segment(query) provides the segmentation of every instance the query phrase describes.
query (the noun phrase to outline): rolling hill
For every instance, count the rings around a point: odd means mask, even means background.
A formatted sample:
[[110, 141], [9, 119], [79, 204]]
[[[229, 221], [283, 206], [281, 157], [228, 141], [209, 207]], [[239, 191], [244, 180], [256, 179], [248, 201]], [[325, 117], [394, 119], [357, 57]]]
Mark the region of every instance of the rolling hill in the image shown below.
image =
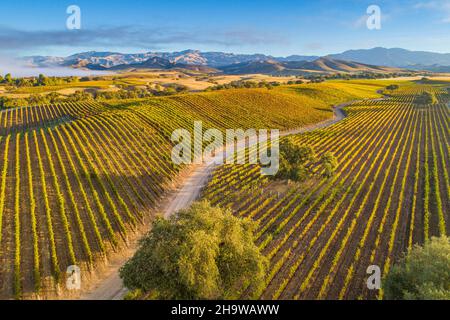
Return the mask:
[[0, 259], [0, 299], [19, 298], [50, 298], [63, 293], [67, 266], [79, 265], [83, 272], [101, 272], [106, 259], [116, 252], [123, 252], [126, 243], [137, 232], [139, 227], [154, 219], [158, 211], [157, 206], [181, 169], [170, 160], [173, 143], [170, 138], [176, 128], [192, 128], [194, 121], [202, 120], [205, 128], [275, 128], [285, 129], [307, 126], [330, 118], [333, 113], [330, 105], [364, 97], [377, 97], [376, 88], [372, 83], [359, 84], [348, 81], [344, 83], [307, 84], [300, 86], [285, 86], [272, 89], [229, 90], [151, 98], [126, 104], [119, 100], [116, 104], [102, 104], [95, 101], [34, 106], [4, 110], [0, 112], [0, 156], [1, 161], [0, 207], [2, 226], [0, 233], [2, 252]]
[[219, 69], [228, 74], [249, 74], [253, 73], [276, 74], [292, 74], [321, 73], [348, 73], [369, 72], [380, 73], [397, 72], [401, 69], [377, 66], [328, 58], [320, 58], [313, 61], [294, 61], [280, 62], [273, 60], [258, 61], [245, 63], [236, 64], [220, 68]]
[[381, 65], [413, 69], [423, 69], [427, 70], [430, 66], [450, 66], [450, 54], [420, 51], [411, 51], [399, 48], [393, 48], [389, 49], [380, 47], [362, 50], [351, 50], [338, 54], [333, 54], [328, 56], [329, 58], [336, 59], [359, 62], [362, 63], [376, 65]]
[[316, 56], [294, 55], [287, 57], [274, 57], [262, 54], [239, 54], [219, 52], [202, 52], [198, 50], [186, 50], [178, 52], [152, 52], [132, 54], [127, 54], [115, 52], [97, 52], [93, 51], [78, 53], [67, 57], [35, 56], [25, 57], [24, 60], [29, 64], [38, 67], [45, 67], [58, 65], [61, 66], [71, 66], [75, 67], [84, 66], [90, 66], [90, 68], [102, 68], [106, 69], [121, 65], [142, 63], [153, 57], [164, 59], [177, 64], [192, 65], [209, 66], [215, 68], [234, 64], [258, 61], [264, 61], [270, 59], [278, 61], [312, 61], [320, 57]]
[[[151, 58], [141, 63], [125, 64], [118, 65], [110, 68], [100, 69], [103, 70], [110, 70], [115, 71], [124, 70], [151, 69], [166, 70], [179, 69], [188, 70], [196, 72], [207, 73], [215, 73], [219, 72], [218, 70], [204, 65], [195, 65], [180, 63], [176, 63], [166, 59], [158, 57], [151, 57]], [[90, 67], [93, 68], [93, 66]]]

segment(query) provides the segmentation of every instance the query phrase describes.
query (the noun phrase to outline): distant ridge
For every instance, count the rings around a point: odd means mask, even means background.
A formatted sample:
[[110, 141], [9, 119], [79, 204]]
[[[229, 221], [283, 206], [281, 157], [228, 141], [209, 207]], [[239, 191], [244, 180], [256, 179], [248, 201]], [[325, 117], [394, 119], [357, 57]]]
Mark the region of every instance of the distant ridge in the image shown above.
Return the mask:
[[367, 72], [380, 73], [397, 72], [401, 70], [397, 68], [375, 66], [371, 65], [328, 58], [319, 58], [313, 61], [294, 61], [280, 62], [273, 60], [260, 61], [237, 64], [220, 68], [224, 73], [231, 74], [263, 73], [266, 74], [287, 74], [291, 75], [295, 74], [316, 73], [350, 73]]
[[396, 67], [415, 69], [424, 69], [426, 70], [432, 67], [436, 70], [436, 66], [450, 66], [450, 53], [438, 53], [422, 51], [411, 51], [399, 48], [386, 49], [388, 48], [377, 47], [372, 49], [355, 50], [351, 50], [338, 54], [334, 54], [327, 56], [334, 59], [346, 60], [375, 65], [382, 65]]
[[[308, 70], [314, 72], [348, 72], [369, 71], [374, 72], [385, 71], [386, 67], [397, 68], [403, 68], [415, 70], [428, 70], [438, 72], [448, 71], [450, 64], [450, 54], [419, 51], [411, 51], [399, 48], [390, 49], [378, 47], [372, 49], [350, 50], [337, 54], [333, 54], [322, 57], [315, 56], [293, 55], [286, 57], [275, 57], [262, 54], [239, 54], [219, 52], [203, 52], [196, 50], [187, 50], [176, 52], [153, 52], [130, 54], [126, 54], [115, 52], [98, 52], [92, 51], [79, 53], [66, 57], [38, 56], [25, 57], [27, 64], [32, 66], [41, 67], [59, 66], [97, 70], [124, 70], [130, 68], [161, 68], [165, 69], [174, 68], [181, 68], [202, 71], [208, 70], [212, 72], [219, 69], [226, 73], [243, 73], [245, 69], [250, 72], [275, 73], [286, 73], [292, 70]], [[376, 66], [386, 66], [381, 68]]]
[[122, 65], [131, 65], [143, 63], [148, 60], [155, 57], [167, 60], [173, 64], [184, 65], [189, 65], [206, 66], [214, 68], [222, 67], [235, 64], [250, 62], [271, 60], [280, 61], [312, 61], [320, 57], [317, 56], [300, 56], [296, 55], [283, 58], [278, 58], [261, 54], [240, 54], [217, 52], [203, 52], [196, 50], [187, 50], [178, 52], [152, 52], [133, 54], [125, 54], [114, 52], [97, 52], [93, 51], [80, 53], [65, 57], [37, 56], [24, 57], [28, 64], [38, 67], [45, 67], [58, 65], [76, 67], [88, 67], [94, 69], [107, 69], [116, 67]]

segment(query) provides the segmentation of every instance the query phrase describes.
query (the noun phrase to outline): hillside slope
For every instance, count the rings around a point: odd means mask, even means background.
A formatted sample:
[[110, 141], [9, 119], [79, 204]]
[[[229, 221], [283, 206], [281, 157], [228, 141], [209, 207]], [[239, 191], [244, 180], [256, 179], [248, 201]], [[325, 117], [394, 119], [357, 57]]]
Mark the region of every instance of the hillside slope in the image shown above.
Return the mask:
[[283, 129], [303, 126], [332, 117], [331, 105], [350, 100], [377, 96], [376, 90], [382, 86], [369, 82], [337, 82], [309, 85], [289, 86], [272, 89], [243, 89], [183, 95], [127, 102], [120, 101], [113, 105], [103, 106], [93, 101], [12, 109], [0, 112], [0, 180], [1, 251], [0, 258], [0, 298], [48, 298], [56, 295], [55, 284], [59, 284], [63, 294], [67, 265], [78, 265], [86, 275], [89, 270], [101, 271], [107, 257], [126, 248], [126, 241], [138, 235], [142, 226], [147, 226], [156, 213], [156, 207], [181, 169], [170, 161], [172, 145], [170, 136], [174, 129], [185, 128], [192, 131], [193, 121], [202, 120], [205, 127], [225, 128], [276, 128]]
[[299, 75], [309, 73], [357, 73], [364, 72], [381, 73], [398, 72], [400, 69], [389, 67], [385, 67], [360, 63], [356, 62], [340, 60], [328, 58], [320, 58], [313, 61], [289, 61], [281, 62], [274, 60], [266, 60], [246, 62], [223, 67], [219, 68], [226, 74], [252, 74], [256, 73], [271, 74], [297, 74]]
[[[221, 165], [215, 171], [203, 195], [212, 205], [228, 208], [237, 216], [251, 219], [257, 222], [256, 243], [270, 261], [267, 284], [261, 295], [256, 297], [243, 286], [241, 299], [324, 300], [352, 300], [379, 299], [383, 297], [383, 290], [371, 290], [367, 285], [367, 265], [378, 265], [384, 274], [415, 244], [422, 244], [432, 237], [450, 235], [450, 171], [448, 151], [450, 111], [446, 85], [403, 85], [388, 99], [377, 99], [353, 103], [346, 108], [347, 118], [329, 127], [289, 137], [298, 146], [311, 146], [318, 156], [331, 153], [336, 161], [335, 172], [326, 175], [318, 160], [308, 161], [308, 166], [317, 170], [299, 181], [273, 180], [261, 175], [258, 165]], [[414, 103], [422, 92], [433, 92], [436, 96], [436, 103], [427, 105]]]
[[389, 49], [387, 48], [377, 47], [377, 48], [357, 50], [349, 50], [342, 53], [329, 55], [328, 57], [334, 59], [349, 60], [367, 64], [378, 65], [384, 65], [393, 67], [412, 68], [416, 66], [420, 66], [424, 67], [436, 65], [441, 66], [450, 66], [450, 54], [420, 51], [411, 51], [399, 48], [393, 48]]

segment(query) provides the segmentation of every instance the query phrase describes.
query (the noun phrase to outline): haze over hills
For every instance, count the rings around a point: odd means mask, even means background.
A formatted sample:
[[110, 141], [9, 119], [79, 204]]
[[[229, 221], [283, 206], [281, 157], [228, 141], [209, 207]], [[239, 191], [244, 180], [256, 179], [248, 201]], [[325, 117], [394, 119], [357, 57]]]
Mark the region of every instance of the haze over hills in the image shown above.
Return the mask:
[[427, 70], [437, 72], [448, 72], [450, 64], [450, 54], [419, 51], [413, 51], [397, 48], [389, 49], [378, 47], [378, 48], [359, 50], [351, 50], [338, 54], [332, 54], [324, 57], [295, 55], [284, 57], [275, 57], [262, 54], [239, 54], [219, 52], [203, 52], [196, 50], [188, 50], [177, 52], [153, 52], [129, 54], [114, 52], [98, 52], [92, 51], [75, 54], [67, 57], [33, 56], [24, 58], [28, 65], [39, 67], [45, 67], [60, 66], [93, 70], [125, 70], [131, 68], [157, 68], [166, 69], [181, 68], [206, 72], [213, 72], [220, 70], [225, 73], [237, 74], [248, 73], [261, 73], [292, 74], [306, 72], [358, 72], [362, 71], [375, 72], [388, 72], [393, 70], [379, 67], [404, 68], [418, 70]]

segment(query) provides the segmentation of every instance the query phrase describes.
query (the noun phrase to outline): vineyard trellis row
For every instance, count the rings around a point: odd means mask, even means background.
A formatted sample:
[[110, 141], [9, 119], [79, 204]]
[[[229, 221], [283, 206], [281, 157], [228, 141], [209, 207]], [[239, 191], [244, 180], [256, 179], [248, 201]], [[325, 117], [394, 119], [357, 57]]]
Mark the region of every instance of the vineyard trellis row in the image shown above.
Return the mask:
[[[47, 294], [63, 283], [67, 266], [75, 263], [93, 271], [97, 262], [105, 261], [110, 252], [121, 250], [140, 223], [155, 214], [159, 200], [181, 169], [170, 161], [172, 130], [182, 127], [192, 130], [193, 120], [202, 120], [205, 128], [296, 128], [329, 118], [331, 114], [330, 101], [337, 104], [361, 97], [349, 92], [329, 95], [329, 89], [338, 90], [338, 84], [311, 85], [315, 94], [300, 94], [290, 87], [271, 90], [240, 90], [148, 99], [137, 103], [132, 107], [110, 106], [93, 101], [17, 108], [0, 111], [0, 297], [19, 298]], [[214, 204], [229, 208], [238, 215], [259, 221], [255, 241], [270, 260], [269, 280], [260, 298], [376, 298], [375, 294], [361, 287], [367, 265], [372, 260], [386, 270], [404, 249], [431, 236], [449, 232], [449, 112], [445, 92], [437, 87], [408, 86], [397, 91], [391, 99], [353, 102], [345, 109], [348, 117], [332, 126], [292, 137], [297, 144], [306, 143], [314, 147], [318, 155], [331, 151], [338, 161], [336, 176], [330, 178], [316, 177], [304, 183], [293, 183], [274, 188], [270, 179], [261, 176], [258, 165], [225, 165], [217, 168], [203, 195]], [[434, 90], [440, 104], [426, 106], [414, 105], [415, 96], [425, 90]], [[244, 287], [237, 293], [247, 299], [249, 290]], [[364, 88], [368, 97], [374, 98], [373, 87]], [[319, 170], [315, 164], [307, 164], [315, 171]], [[408, 195], [414, 195], [411, 202], [407, 201]]]
[[[337, 172], [333, 178], [311, 183], [307, 181], [303, 185], [293, 184], [277, 196], [270, 194], [273, 182], [262, 178], [254, 166], [221, 166], [215, 172], [203, 195], [207, 199], [231, 209], [238, 215], [249, 216], [258, 222], [257, 240], [263, 251], [271, 260], [268, 284], [261, 297], [268, 298], [298, 299], [302, 298], [337, 299], [378, 298], [380, 294], [369, 291], [365, 286], [366, 270], [369, 265], [378, 264], [385, 274], [391, 265], [407, 248], [432, 236], [448, 233], [450, 196], [448, 192], [449, 161], [448, 98], [440, 87], [407, 87], [400, 90], [391, 98], [383, 100], [359, 102], [346, 108], [348, 118], [330, 127], [299, 135], [294, 138], [295, 143], [313, 145], [318, 155], [331, 150], [338, 160]], [[426, 90], [435, 91], [439, 104], [423, 106], [415, 104], [415, 96]], [[246, 186], [256, 180], [263, 192], [256, 192], [251, 188], [246, 191]], [[251, 292], [244, 289], [241, 297], [248, 298], [245, 292]]]

